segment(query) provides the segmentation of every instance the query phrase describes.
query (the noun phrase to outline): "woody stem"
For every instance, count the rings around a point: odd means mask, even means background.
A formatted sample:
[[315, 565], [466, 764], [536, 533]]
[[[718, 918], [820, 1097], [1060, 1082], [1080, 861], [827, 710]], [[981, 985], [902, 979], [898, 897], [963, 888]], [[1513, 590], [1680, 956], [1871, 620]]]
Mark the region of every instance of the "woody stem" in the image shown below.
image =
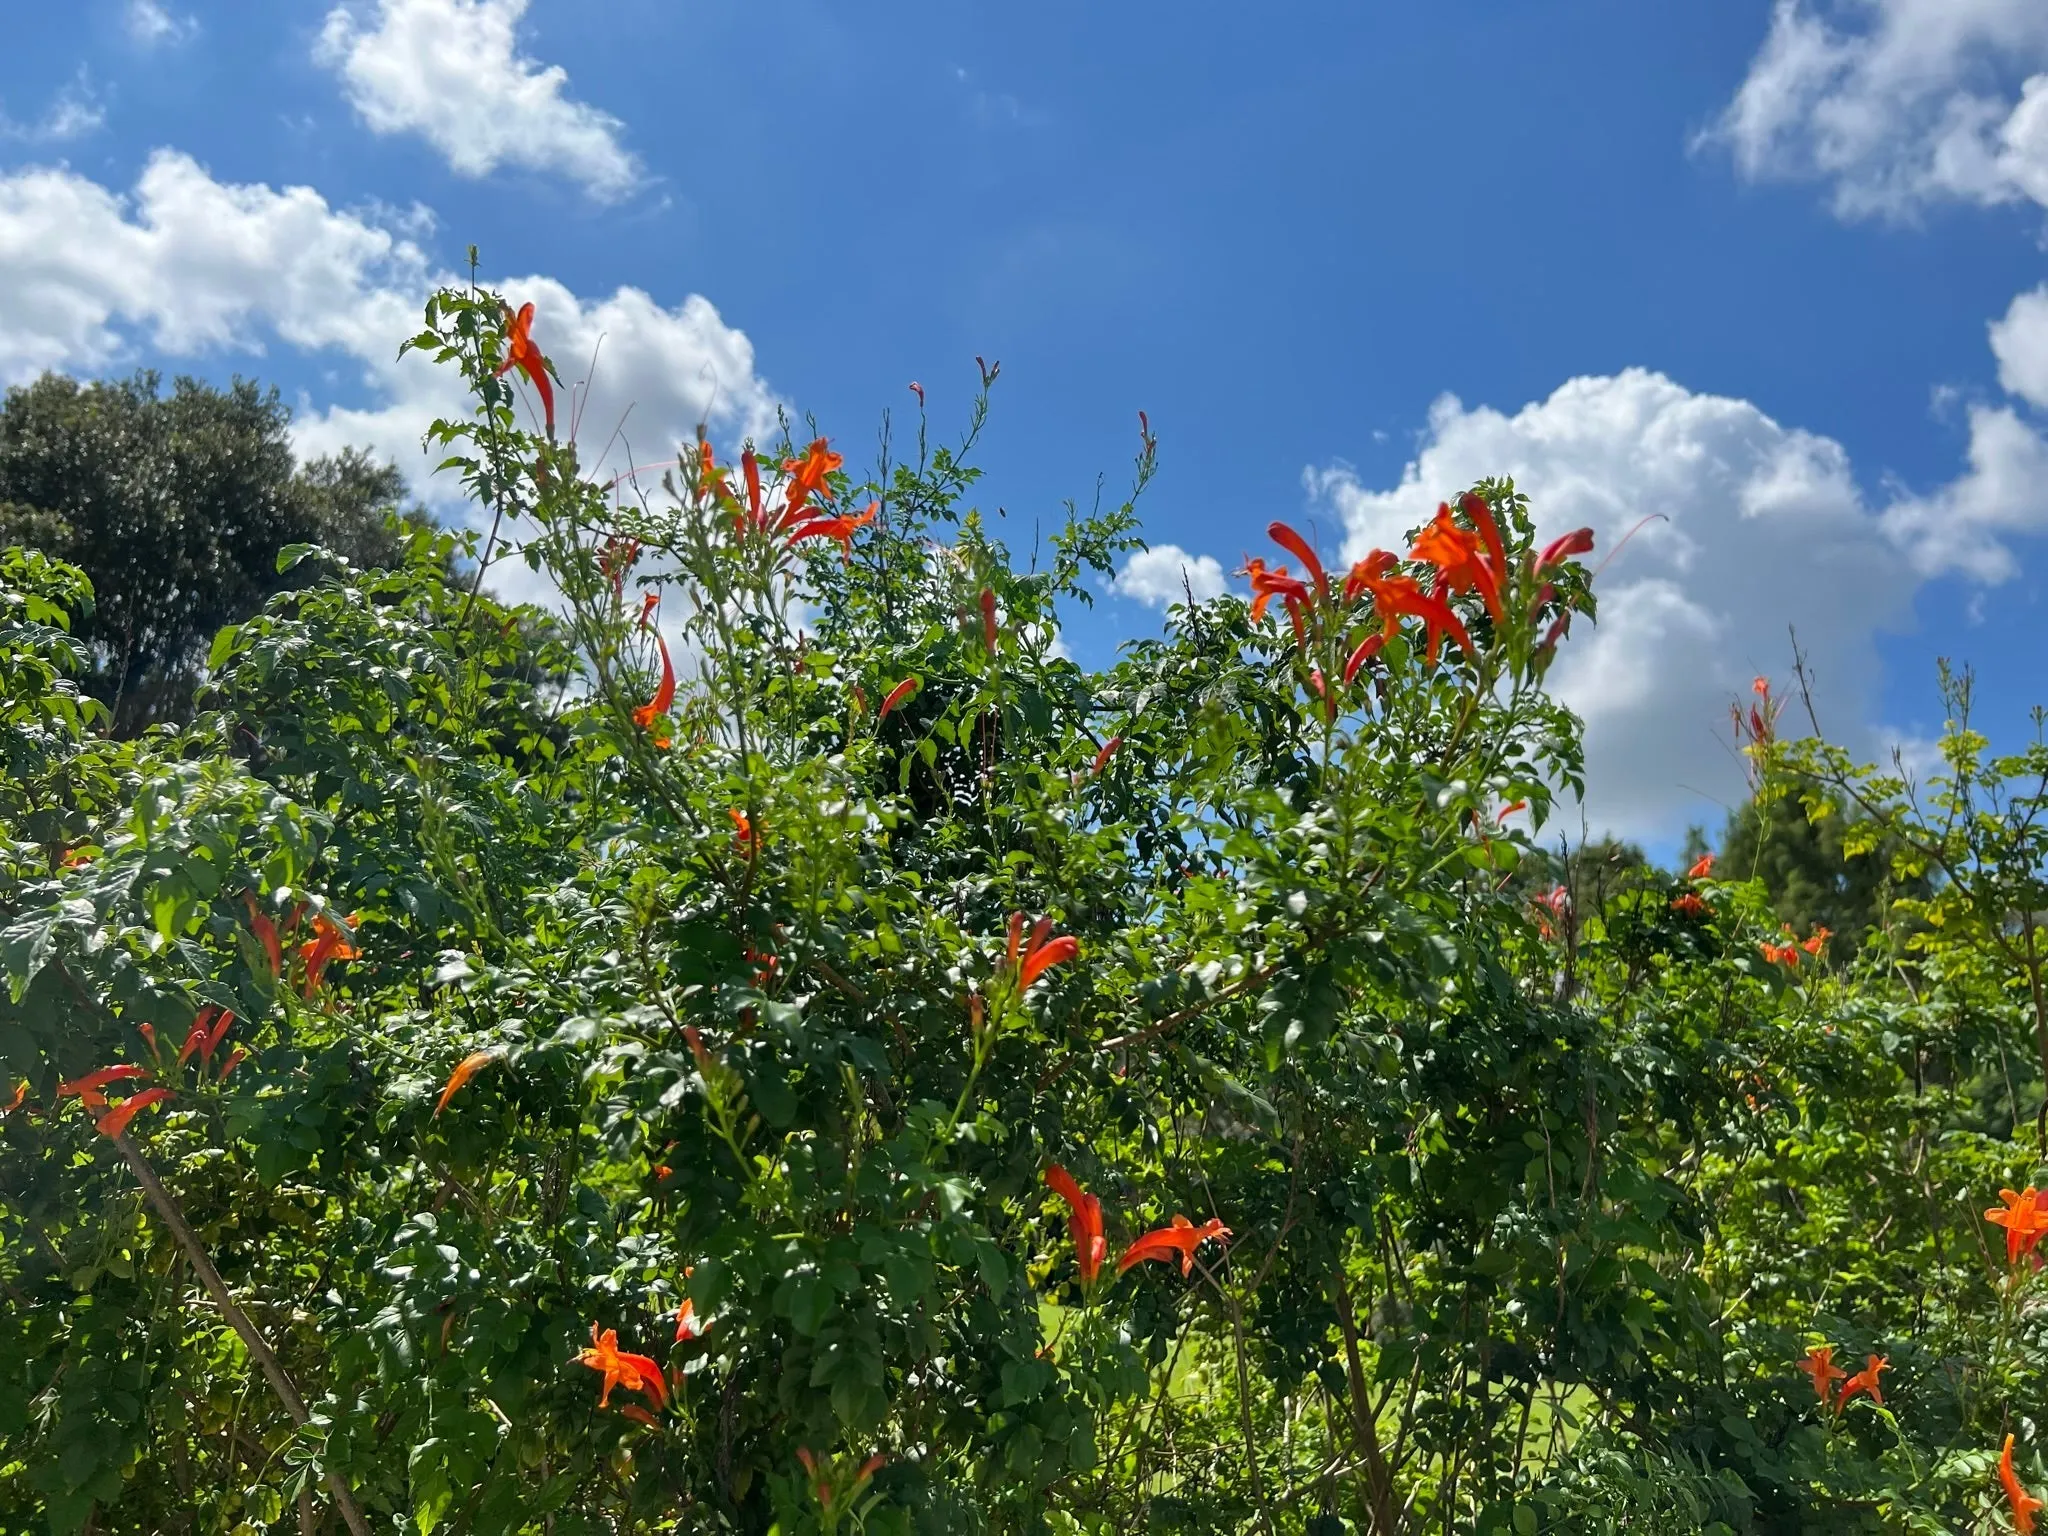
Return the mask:
[[[300, 1396], [267, 1341], [244, 1311], [234, 1302], [222, 1278], [168, 1190], [124, 1133], [111, 1139], [158, 1214], [178, 1242], [212, 1300], [261, 1369], [295, 1425], [303, 1427], [311, 1418]], [[370, 1528], [342, 1474], [329, 1467], [324, 1475], [337, 1505], [353, 1536], [370, 1536]]]

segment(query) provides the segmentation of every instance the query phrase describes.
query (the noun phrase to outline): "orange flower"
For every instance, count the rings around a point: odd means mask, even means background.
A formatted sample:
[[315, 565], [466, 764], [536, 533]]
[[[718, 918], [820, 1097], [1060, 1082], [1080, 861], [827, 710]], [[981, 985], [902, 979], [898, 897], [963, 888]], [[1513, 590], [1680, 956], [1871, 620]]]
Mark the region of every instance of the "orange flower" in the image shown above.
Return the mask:
[[121, 1104], [98, 1118], [95, 1129], [110, 1139], [121, 1136], [134, 1116], [140, 1111], [172, 1097], [172, 1091], [163, 1087], [153, 1087], [132, 1095]]
[[226, 1060], [219, 1075], [220, 1080], [224, 1082], [229, 1075], [247, 1058], [248, 1054], [244, 1048], [237, 1047]]
[[1707, 911], [1707, 904], [1696, 892], [1686, 892], [1672, 899], [1670, 905], [1672, 909], [1688, 917], [1700, 917]]
[[744, 529], [750, 520], [754, 527], [765, 527], [766, 522], [758, 457], [749, 447], [742, 452], [741, 465], [747, 491], [748, 507], [736, 517], [740, 528]]
[[1434, 665], [1443, 635], [1449, 634], [1469, 656], [1475, 651], [1464, 624], [1440, 597], [1424, 591], [1412, 577], [1393, 575], [1397, 559], [1385, 550], [1376, 550], [1353, 566], [1343, 590], [1347, 603], [1362, 595], [1370, 595], [1383, 631], [1391, 636], [1403, 615], [1421, 618], [1426, 625], [1426, 656]]
[[657, 632], [656, 638], [661, 664], [661, 676], [655, 693], [648, 703], [635, 709], [632, 717], [635, 725], [643, 730], [652, 727], [655, 721], [668, 713], [673, 704], [676, 693], [676, 679], [670, 656], [663, 637]]
[[2015, 1529], [2019, 1536], [2031, 1536], [2035, 1524], [2034, 1513], [2044, 1507], [2042, 1501], [2030, 1495], [2018, 1479], [2012, 1462], [2014, 1435], [2008, 1434], [2005, 1438], [1998, 1466], [1999, 1479], [2012, 1512]]
[[727, 813], [735, 828], [734, 839], [736, 849], [742, 856], [751, 858], [756, 850], [754, 832], [750, 819], [745, 812], [729, 807]]
[[[234, 1014], [211, 1007], [200, 1009], [177, 1058], [177, 1064], [182, 1067], [196, 1051], [201, 1055], [204, 1063], [209, 1066], [215, 1052], [234, 1020]], [[218, 1023], [211, 1022], [218, 1013]]]
[[677, 1325], [674, 1337], [677, 1342], [698, 1337], [698, 1330], [695, 1324], [694, 1309], [694, 1302], [686, 1298], [682, 1303], [677, 1315]]
[[1824, 926], [1820, 926], [1800, 945], [1808, 955], [1817, 956], [1821, 954], [1831, 936], [1831, 931]]
[[1094, 1283], [1106, 1253], [1106, 1241], [1099, 1197], [1083, 1192], [1069, 1173], [1061, 1165], [1052, 1165], [1044, 1174], [1044, 1183], [1063, 1199], [1069, 1208], [1069, 1231], [1075, 1246], [1080, 1274], [1084, 1287]]
[[1218, 1219], [1212, 1219], [1197, 1227], [1185, 1215], [1176, 1214], [1171, 1225], [1150, 1232], [1139, 1238], [1126, 1249], [1119, 1260], [1118, 1273], [1122, 1274], [1141, 1262], [1153, 1259], [1169, 1262], [1178, 1253], [1184, 1277], [1191, 1273], [1196, 1249], [1204, 1242], [1212, 1238], [1226, 1243], [1232, 1232]]
[[275, 924], [271, 918], [258, 909], [253, 895], [245, 890], [243, 897], [250, 915], [251, 928], [260, 942], [269, 961], [273, 977], [281, 974], [283, 962], [281, 944]]
[[1800, 962], [1801, 951], [1796, 944], [1773, 944], [1768, 941], [1759, 941], [1759, 949], [1763, 956], [1769, 963], [1797, 968]]
[[147, 1069], [139, 1065], [123, 1063], [101, 1068], [78, 1079], [60, 1085], [58, 1092], [59, 1099], [72, 1096], [78, 1097], [85, 1108], [92, 1111], [105, 1110], [107, 1103], [103, 1091], [110, 1084], [121, 1081], [146, 1078], [150, 1075]]
[[991, 588], [984, 587], [979, 594], [979, 605], [981, 610], [985, 648], [992, 654], [997, 650], [998, 634], [996, 610], [996, 596]]
[[515, 315], [508, 306], [505, 311], [507, 345], [504, 358], [493, 376], [501, 376], [516, 366], [541, 397], [548, 436], [553, 437], [555, 429], [555, 409], [546, 360], [529, 336], [535, 312], [535, 305], [528, 301]]
[[1022, 945], [1024, 914], [1016, 911], [1010, 917], [1007, 952], [1008, 962], [1018, 976], [1019, 991], [1028, 989], [1047, 968], [1074, 959], [1078, 953], [1078, 941], [1072, 936], [1051, 937], [1051, 918], [1042, 916], [1033, 929], [1029, 945]]
[[456, 1093], [482, 1069], [498, 1059], [499, 1053], [491, 1050], [479, 1050], [469, 1054], [454, 1068], [440, 1095], [433, 1115], [437, 1117]]
[[802, 458], [784, 461], [783, 469], [789, 477], [787, 493], [793, 507], [814, 496], [823, 499], [831, 499], [826, 477], [843, 467], [843, 456], [829, 451], [827, 438], [819, 438], [810, 445]]
[[1833, 1345], [1819, 1345], [1808, 1349], [1805, 1359], [1796, 1368], [1808, 1374], [1822, 1403], [1828, 1403], [1833, 1396], [1832, 1387], [1834, 1382], [1848, 1379], [1848, 1373], [1833, 1362]]
[[0, 1106], [0, 1118], [10, 1115], [21, 1107], [26, 1100], [30, 1084], [24, 1079], [18, 1083], [15, 1091], [11, 1098], [4, 1106]]
[[1837, 1401], [1837, 1409], [1846, 1407], [1849, 1400], [1859, 1392], [1867, 1393], [1876, 1405], [1882, 1406], [1884, 1401], [1879, 1382], [1879, 1373], [1888, 1368], [1888, 1360], [1874, 1354], [1867, 1357], [1867, 1363], [1864, 1369], [1848, 1378]]
[[1505, 571], [1493, 562], [1491, 548], [1481, 555], [1482, 535], [1458, 527], [1448, 504], [1441, 504], [1435, 519], [1419, 536], [1407, 556], [1410, 560], [1434, 564], [1440, 572], [1438, 594], [1477, 589], [1497, 624], [1505, 621], [1500, 589]]
[[1703, 856], [1688, 869], [1686, 878], [1696, 880], [1711, 879], [1716, 861], [1716, 854], [1709, 852]]
[[878, 722], [887, 716], [921, 687], [921, 680], [917, 677], [912, 675], [896, 685], [886, 695], [878, 712]]
[[592, 1346], [579, 1351], [578, 1362], [603, 1373], [603, 1385], [599, 1407], [607, 1407], [610, 1393], [615, 1386], [644, 1393], [659, 1406], [666, 1403], [666, 1390], [660, 1367], [648, 1356], [618, 1350], [616, 1330], [601, 1330], [594, 1321], [591, 1328]]
[[1314, 583], [1319, 596], [1327, 598], [1329, 585], [1325, 571], [1313, 547], [1284, 521], [1274, 521], [1269, 525], [1268, 536], [1301, 561], [1305, 570]]
[[1343, 681], [1348, 686], [1354, 681], [1359, 671], [1383, 648], [1387, 638], [1387, 633], [1383, 630], [1365, 637], [1353, 651], [1347, 661], [1343, 671]]
[[[351, 960], [359, 957], [359, 952], [350, 941], [348, 928], [336, 923], [323, 912], [316, 916], [314, 923], [314, 938], [300, 945], [299, 952], [304, 965], [303, 995], [310, 999], [321, 983], [326, 967], [335, 960]], [[352, 915], [347, 921], [349, 927], [355, 926], [359, 919]]]
[[1538, 573], [1567, 558], [1591, 552], [1595, 541], [1593, 530], [1589, 526], [1575, 530], [1556, 539], [1545, 547], [1538, 559], [1536, 569]]
[[650, 1411], [637, 1405], [625, 1405], [620, 1409], [622, 1416], [649, 1427], [658, 1427], [658, 1421]]
[[1119, 735], [1111, 737], [1098, 751], [1093, 760], [1090, 770], [1091, 775], [1098, 775], [1121, 747], [1123, 738]]
[[2017, 1264], [2020, 1258], [2033, 1252], [2043, 1236], [2048, 1234], [2048, 1193], [2029, 1187], [2019, 1192], [2003, 1188], [1999, 1195], [2005, 1206], [1985, 1211], [1985, 1220], [2006, 1229], [2008, 1265]]
[[847, 514], [814, 517], [793, 527], [789, 533], [786, 543], [791, 547], [807, 539], [816, 538], [829, 538], [841, 542], [843, 558], [850, 560], [851, 543], [854, 532], [874, 520], [879, 510], [879, 502], [872, 503], [858, 516]]

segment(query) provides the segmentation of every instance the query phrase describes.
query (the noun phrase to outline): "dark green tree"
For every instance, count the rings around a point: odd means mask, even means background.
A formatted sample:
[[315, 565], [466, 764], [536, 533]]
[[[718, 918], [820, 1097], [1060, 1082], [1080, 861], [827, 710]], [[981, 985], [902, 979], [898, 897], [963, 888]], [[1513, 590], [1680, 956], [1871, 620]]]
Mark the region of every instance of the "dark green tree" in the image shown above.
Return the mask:
[[165, 394], [158, 374], [144, 371], [124, 380], [82, 382], [54, 373], [9, 391], [0, 406], [0, 545], [32, 546], [82, 569], [93, 581], [94, 606], [77, 631], [93, 665], [85, 686], [109, 705], [117, 734], [187, 717], [205, 649], [219, 628], [256, 612], [268, 595], [302, 578], [278, 573], [277, 554], [290, 543], [321, 542], [360, 566], [390, 566], [398, 560], [403, 538], [390, 517], [419, 524], [424, 514], [404, 511], [404, 485], [397, 471], [356, 450], [298, 466], [288, 436], [290, 413], [276, 392], [239, 378], [225, 389], [180, 377]]

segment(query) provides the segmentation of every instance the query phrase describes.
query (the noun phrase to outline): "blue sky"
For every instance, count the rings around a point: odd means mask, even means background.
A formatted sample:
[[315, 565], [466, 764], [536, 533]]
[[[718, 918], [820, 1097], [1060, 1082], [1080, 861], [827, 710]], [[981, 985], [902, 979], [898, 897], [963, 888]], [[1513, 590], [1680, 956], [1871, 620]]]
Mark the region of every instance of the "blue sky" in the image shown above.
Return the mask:
[[[1785, 672], [1788, 622], [1816, 658], [1830, 730], [1869, 751], [1934, 732], [1933, 657], [1976, 664], [1987, 716], [2002, 734], [2024, 730], [2042, 636], [2039, 529], [2047, 528], [2048, 305], [2023, 302], [2048, 276], [2048, 9], [2036, 1], [1500, 0], [1423, 7], [1038, 4], [1030, 7], [665, 0], [84, 0], [14, 17], [0, 78], [0, 379], [136, 366], [269, 378], [300, 402], [308, 451], [354, 440], [404, 455], [437, 397], [384, 358], [429, 280], [481, 245], [488, 274], [542, 298], [541, 341], [561, 360], [606, 329], [615, 395], [592, 402], [654, 439], [704, 408], [732, 435], [780, 401], [812, 414], [858, 459], [919, 378], [943, 428], [963, 406], [977, 353], [1003, 361], [985, 492], [1023, 525], [1126, 470], [1142, 407], [1162, 438], [1163, 470], [1144, 506], [1149, 537], [1228, 574], [1274, 516], [1315, 523], [1326, 545], [1389, 541], [1467, 478], [1512, 470], [1552, 515], [1615, 535], [1645, 512], [1669, 513], [1611, 567], [1608, 621], [1567, 655], [1559, 686], [1590, 721], [1595, 820], [1664, 846], [1741, 792], [1722, 707], [1755, 671]], [[1143, 570], [1068, 636], [1084, 658], [1158, 622]]]

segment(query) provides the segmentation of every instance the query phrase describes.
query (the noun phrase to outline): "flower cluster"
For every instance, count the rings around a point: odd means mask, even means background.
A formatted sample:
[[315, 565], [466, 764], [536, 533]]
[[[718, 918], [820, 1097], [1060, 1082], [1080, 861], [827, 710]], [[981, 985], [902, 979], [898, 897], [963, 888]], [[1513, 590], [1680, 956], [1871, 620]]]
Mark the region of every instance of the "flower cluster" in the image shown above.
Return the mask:
[[[1084, 1288], [1094, 1287], [1107, 1252], [1100, 1198], [1082, 1191], [1067, 1169], [1056, 1164], [1045, 1170], [1044, 1183], [1068, 1205], [1069, 1230], [1075, 1245], [1079, 1272]], [[1115, 1268], [1119, 1276], [1146, 1260], [1173, 1261], [1177, 1256], [1184, 1277], [1191, 1273], [1198, 1247], [1211, 1240], [1227, 1243], [1232, 1231], [1217, 1218], [1197, 1225], [1184, 1215], [1176, 1214], [1168, 1225], [1143, 1234], [1124, 1249]]]

